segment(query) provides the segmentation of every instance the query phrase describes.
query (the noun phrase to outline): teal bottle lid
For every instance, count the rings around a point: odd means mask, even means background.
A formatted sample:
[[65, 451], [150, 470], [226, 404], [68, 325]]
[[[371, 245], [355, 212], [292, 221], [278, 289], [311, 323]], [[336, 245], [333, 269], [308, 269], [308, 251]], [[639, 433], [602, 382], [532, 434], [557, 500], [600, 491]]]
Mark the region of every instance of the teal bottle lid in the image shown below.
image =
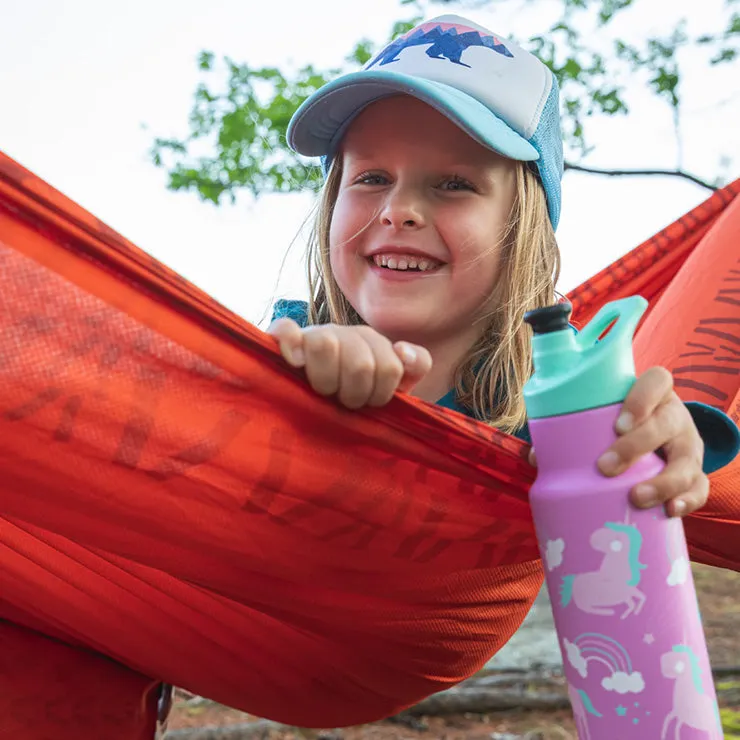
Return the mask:
[[632, 342], [635, 331], [648, 305], [647, 301], [640, 296], [633, 296], [606, 304], [580, 332], [576, 333], [569, 323], [572, 306], [566, 302], [527, 312], [524, 320], [531, 325], [534, 333], [532, 340], [534, 373], [523, 389], [528, 418], [532, 419], [556, 416], [614, 404], [623, 401], [636, 379]]

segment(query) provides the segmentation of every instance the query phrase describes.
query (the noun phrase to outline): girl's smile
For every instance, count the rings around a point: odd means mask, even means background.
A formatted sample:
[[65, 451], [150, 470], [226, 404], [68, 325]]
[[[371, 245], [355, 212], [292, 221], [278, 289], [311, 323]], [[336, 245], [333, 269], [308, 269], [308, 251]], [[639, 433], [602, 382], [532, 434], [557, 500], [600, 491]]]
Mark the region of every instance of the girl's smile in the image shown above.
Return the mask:
[[420, 250], [408, 247], [390, 245], [381, 247], [368, 256], [371, 266], [377, 268], [375, 272], [383, 279], [398, 280], [428, 277], [438, 272], [446, 263]]

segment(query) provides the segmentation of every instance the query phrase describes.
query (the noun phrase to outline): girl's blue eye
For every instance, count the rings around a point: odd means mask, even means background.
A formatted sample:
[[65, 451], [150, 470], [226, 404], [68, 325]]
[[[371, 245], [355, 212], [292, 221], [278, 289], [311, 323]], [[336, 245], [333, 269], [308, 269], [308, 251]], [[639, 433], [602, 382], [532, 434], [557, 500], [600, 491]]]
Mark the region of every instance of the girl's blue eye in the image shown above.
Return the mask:
[[379, 174], [368, 173], [361, 175], [357, 178], [356, 183], [362, 184], [373, 185], [377, 185], [384, 184], [386, 178]]
[[465, 179], [456, 176], [444, 180], [441, 184], [442, 189], [452, 192], [474, 190], [473, 186]]

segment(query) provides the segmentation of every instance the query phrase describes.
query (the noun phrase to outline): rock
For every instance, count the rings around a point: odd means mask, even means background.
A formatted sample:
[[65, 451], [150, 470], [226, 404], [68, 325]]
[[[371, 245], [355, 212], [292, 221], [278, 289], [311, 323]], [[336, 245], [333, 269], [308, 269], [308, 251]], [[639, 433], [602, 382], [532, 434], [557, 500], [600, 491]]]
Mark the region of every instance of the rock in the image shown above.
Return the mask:
[[487, 667], [502, 670], [561, 669], [562, 659], [555, 630], [551, 607], [546, 588], [543, 586], [529, 613], [520, 627], [505, 646], [487, 663]]

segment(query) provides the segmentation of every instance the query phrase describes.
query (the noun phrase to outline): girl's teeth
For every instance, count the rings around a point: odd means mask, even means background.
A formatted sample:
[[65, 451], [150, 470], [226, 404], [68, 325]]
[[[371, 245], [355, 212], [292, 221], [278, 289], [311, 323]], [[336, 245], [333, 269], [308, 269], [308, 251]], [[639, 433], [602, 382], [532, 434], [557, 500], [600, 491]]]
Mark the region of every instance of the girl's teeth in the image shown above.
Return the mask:
[[421, 271], [432, 269], [435, 265], [434, 261], [424, 258], [420, 259], [415, 257], [400, 257], [384, 255], [373, 255], [373, 261], [377, 266], [397, 270], [404, 270], [413, 269]]

